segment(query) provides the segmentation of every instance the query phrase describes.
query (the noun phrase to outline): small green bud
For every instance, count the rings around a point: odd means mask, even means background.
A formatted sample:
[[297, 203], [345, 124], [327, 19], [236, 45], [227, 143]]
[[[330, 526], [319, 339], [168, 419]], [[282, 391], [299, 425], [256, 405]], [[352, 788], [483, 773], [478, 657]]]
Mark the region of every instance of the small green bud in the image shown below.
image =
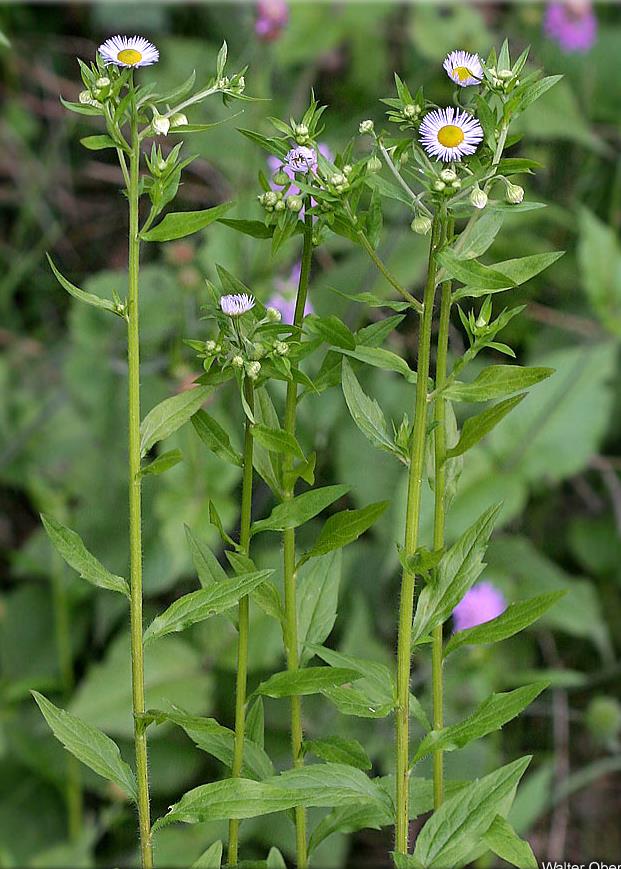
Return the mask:
[[251, 380], [256, 380], [259, 375], [261, 370], [261, 366], [260, 362], [256, 361], [252, 361], [246, 364], [246, 372], [248, 376]]
[[287, 198], [287, 206], [289, 210], [295, 213], [300, 212], [303, 206], [303, 201], [301, 197], [297, 196], [291, 196]]
[[359, 130], [360, 134], [372, 134], [374, 131], [374, 121], [368, 119], [361, 122], [359, 126]]
[[286, 356], [289, 352], [289, 347], [287, 343], [280, 341], [276, 341], [274, 344], [274, 352], [278, 355], [282, 356]]
[[224, 76], [217, 80], [216, 84], [216, 88], [220, 90], [225, 90], [229, 89], [230, 85], [230, 80], [228, 76]]
[[500, 80], [505, 81], [509, 81], [513, 76], [512, 70], [508, 69], [503, 69], [498, 71], [497, 75]]
[[87, 90], [80, 92], [78, 99], [80, 104], [93, 106], [96, 107], [101, 107], [99, 101], [94, 98], [90, 91]]
[[278, 201], [277, 201], [274, 207], [274, 211], [280, 212], [284, 211], [286, 207], [285, 202], [281, 200], [280, 200]]
[[212, 354], [215, 352], [217, 345], [215, 341], [211, 340], [205, 342], [205, 351]]
[[152, 125], [154, 131], [156, 135], [167, 135], [170, 128], [170, 120], [166, 117], [157, 114], [153, 116]]
[[594, 739], [605, 744], [615, 739], [621, 731], [621, 705], [614, 697], [604, 696], [596, 696], [590, 702], [586, 711], [585, 722]]
[[245, 78], [243, 75], [238, 78], [236, 86], [236, 91], [239, 93], [243, 93], [245, 89], [246, 85]]
[[449, 168], [444, 168], [440, 173], [440, 179], [447, 183], [451, 183], [457, 180], [457, 173], [453, 169]]
[[439, 192], [441, 192], [445, 189], [446, 185], [443, 181], [439, 180], [436, 180], [433, 185], [433, 189]]
[[171, 127], [178, 128], [176, 127], [188, 126], [188, 120], [186, 115], [182, 113], [177, 113], [171, 116], [170, 121]]
[[268, 321], [273, 323], [280, 322], [282, 318], [281, 312], [273, 307], [268, 307], [266, 310], [266, 317]]
[[409, 120], [416, 118], [419, 114], [420, 110], [417, 105], [413, 104], [407, 104], [403, 106], [402, 112], [403, 116]]
[[343, 173], [345, 176], [349, 176], [353, 170], [353, 166], [349, 164], [346, 164], [343, 168]]
[[291, 180], [284, 170], [281, 168], [274, 174], [273, 179], [276, 184], [280, 186], [284, 186], [290, 184]]
[[427, 235], [431, 231], [432, 225], [431, 219], [423, 215], [418, 215], [411, 221], [411, 230], [420, 235]]
[[508, 183], [506, 189], [506, 199], [508, 203], [515, 204], [519, 204], [523, 201], [524, 197], [524, 190], [521, 186], [510, 183]]
[[367, 167], [369, 172], [374, 173], [379, 172], [382, 167], [382, 163], [380, 159], [374, 153], [367, 162]]
[[264, 194], [263, 199], [263, 204], [267, 207], [274, 207], [279, 200], [277, 194], [273, 191], [269, 191]]
[[461, 180], [457, 179], [456, 179], [452, 182], [451, 187], [456, 190], [457, 190], [461, 189], [462, 185], [462, 184]]
[[344, 174], [340, 173], [336, 173], [331, 176], [330, 183], [335, 186], [341, 185], [345, 184], [347, 180]]
[[237, 355], [232, 358], [231, 363], [233, 367], [241, 369], [244, 365], [244, 361], [242, 357], [238, 355]]
[[483, 209], [487, 205], [488, 199], [488, 194], [477, 185], [471, 190], [470, 196], [470, 202], [475, 208], [479, 209]]

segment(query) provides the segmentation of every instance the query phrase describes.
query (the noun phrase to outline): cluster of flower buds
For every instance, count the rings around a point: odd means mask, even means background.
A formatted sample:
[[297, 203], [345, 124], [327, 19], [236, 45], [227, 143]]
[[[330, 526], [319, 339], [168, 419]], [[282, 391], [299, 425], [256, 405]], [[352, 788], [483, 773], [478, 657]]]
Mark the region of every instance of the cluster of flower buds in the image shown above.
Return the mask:
[[437, 178], [433, 183], [433, 187], [434, 191], [448, 195], [453, 195], [453, 193], [461, 189], [462, 183], [453, 167], [448, 167], [441, 170]]
[[487, 80], [492, 90], [505, 93], [509, 93], [519, 82], [512, 69], [497, 69], [493, 67], [487, 70], [488, 76]]
[[351, 173], [353, 168], [351, 165], [345, 165], [342, 170], [331, 174], [327, 179], [327, 186], [330, 191], [339, 195], [345, 192], [349, 189], [349, 184], [348, 177]]
[[258, 195], [257, 199], [267, 213], [275, 213], [283, 212], [287, 209], [292, 212], [299, 213], [303, 207], [303, 200], [301, 196], [295, 194], [286, 196], [282, 191], [274, 191], [270, 190]]

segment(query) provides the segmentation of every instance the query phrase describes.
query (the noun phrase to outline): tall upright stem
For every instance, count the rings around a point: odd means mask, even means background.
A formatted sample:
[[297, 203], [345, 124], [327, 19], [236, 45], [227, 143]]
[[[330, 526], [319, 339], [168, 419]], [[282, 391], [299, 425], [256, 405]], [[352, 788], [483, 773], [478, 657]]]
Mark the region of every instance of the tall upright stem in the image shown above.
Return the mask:
[[[234, 779], [242, 774], [245, 734], [245, 724], [248, 660], [249, 626], [249, 599], [247, 595], [239, 599], [238, 610], [238, 636], [234, 748], [231, 774]], [[245, 426], [240, 533], [240, 545], [242, 553], [249, 556], [250, 534], [252, 514], [253, 474], [253, 438], [250, 418], [246, 417]], [[229, 825], [228, 863], [234, 867], [238, 862], [239, 820], [230, 819]], [[254, 390], [252, 381], [246, 378], [243, 387], [245, 400], [251, 412], [254, 408]]]
[[[442, 283], [437, 347], [435, 390], [440, 392], [434, 403], [434, 463], [435, 467], [434, 496], [434, 522], [433, 545], [435, 550], [441, 550], [444, 546], [445, 513], [446, 505], [446, 410], [445, 399], [440, 395], [446, 381], [448, 345], [452, 290], [451, 281]], [[439, 625], [432, 631], [432, 669], [433, 729], [438, 730], [444, 726], [443, 711], [443, 626]], [[444, 785], [443, 752], [439, 750], [433, 753], [433, 776], [434, 808], [439, 808], [443, 801]], [[451, 240], [453, 228], [453, 220], [449, 218], [443, 242]]]
[[[299, 668], [296, 580], [296, 541], [294, 528], [283, 531], [283, 564], [285, 607], [285, 633], [284, 638], [288, 670], [294, 671]], [[305, 217], [304, 239], [301, 268], [294, 317], [294, 325], [300, 327], [303, 320], [307, 297], [312, 257], [312, 216], [307, 213]], [[292, 759], [295, 767], [303, 766], [304, 762], [302, 749], [303, 737], [301, 696], [291, 696], [291, 739]], [[306, 815], [304, 807], [296, 807], [295, 812], [296, 836], [296, 858], [298, 869], [306, 869], [308, 862], [306, 834]], [[287, 387], [284, 428], [287, 433], [295, 436], [298, 395], [296, 382], [289, 381]], [[285, 482], [284, 500], [289, 502], [294, 496], [295, 484], [289, 481], [293, 465], [293, 459], [286, 455], [283, 459], [283, 478]]]
[[[419, 340], [415, 412], [410, 457], [404, 551], [406, 556], [413, 555], [417, 549], [427, 423], [427, 394], [430, 360], [431, 335], [437, 268], [436, 256], [441, 234], [441, 219], [436, 213], [432, 228], [427, 278], [423, 302], [423, 309]], [[398, 633], [397, 669], [396, 748], [396, 808], [395, 851], [400, 854], [408, 854], [409, 804], [409, 699], [413, 607], [415, 574], [404, 568], [402, 578]]]
[[[141, 483], [140, 474], [140, 365], [139, 342], [139, 185], [140, 153], [135, 106], [132, 106], [131, 147], [128, 196], [129, 200], [129, 286], [127, 311], [128, 333], [128, 412], [129, 434], [129, 518], [131, 598], [130, 605], [133, 714], [141, 858], [143, 869], [150, 869], [153, 865], [151, 837], [146, 728], [144, 718], [145, 706], [142, 601]], [[133, 92], [133, 81], [129, 84]]]

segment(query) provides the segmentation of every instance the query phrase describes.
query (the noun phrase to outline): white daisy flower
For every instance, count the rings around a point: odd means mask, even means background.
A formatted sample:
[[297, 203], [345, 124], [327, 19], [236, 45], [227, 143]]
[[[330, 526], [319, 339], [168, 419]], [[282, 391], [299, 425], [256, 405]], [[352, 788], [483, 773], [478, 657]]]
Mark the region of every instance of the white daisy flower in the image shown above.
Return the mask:
[[453, 51], [448, 55], [444, 61], [443, 66], [452, 81], [462, 87], [480, 84], [484, 76], [482, 63], [478, 55], [469, 53], [464, 51]]
[[285, 163], [293, 172], [306, 173], [310, 170], [315, 170], [317, 166], [317, 157], [314, 149], [304, 146], [299, 146], [290, 150], [285, 157]]
[[244, 293], [240, 294], [233, 294], [225, 295], [220, 298], [220, 306], [223, 313], [230, 317], [238, 317], [250, 311], [255, 306], [255, 299], [249, 294]]
[[420, 125], [420, 141], [423, 147], [428, 154], [445, 162], [460, 161], [462, 157], [473, 154], [484, 137], [483, 130], [478, 120], [468, 113], [449, 106], [449, 108], [434, 110], [426, 115]]
[[146, 39], [137, 35], [130, 37], [118, 35], [106, 40], [97, 50], [106, 64], [113, 64], [120, 67], [140, 67], [155, 64], [159, 59], [159, 52], [155, 46]]

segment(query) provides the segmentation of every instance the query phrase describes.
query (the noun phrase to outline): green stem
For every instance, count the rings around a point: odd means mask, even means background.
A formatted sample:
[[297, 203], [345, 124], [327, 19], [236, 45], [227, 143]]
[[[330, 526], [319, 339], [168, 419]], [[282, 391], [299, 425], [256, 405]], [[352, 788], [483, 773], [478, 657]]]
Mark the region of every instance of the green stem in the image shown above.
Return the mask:
[[[236, 687], [235, 732], [233, 758], [231, 774], [234, 779], [242, 774], [245, 733], [246, 702], [247, 682], [249, 630], [249, 599], [247, 595], [240, 599], [238, 607], [238, 645]], [[240, 534], [240, 545], [242, 553], [249, 556], [253, 484], [253, 440], [251, 420], [246, 416], [245, 427]], [[239, 819], [230, 819], [229, 825], [228, 863], [233, 866], [238, 863]], [[254, 410], [254, 389], [251, 379], [245, 378], [243, 386], [245, 399], [251, 412]]]
[[143, 869], [150, 869], [153, 865], [151, 837], [146, 726], [144, 720], [145, 705], [142, 606], [141, 482], [140, 474], [140, 366], [139, 343], [139, 185], [140, 147], [138, 137], [135, 104], [132, 108], [131, 133], [131, 148], [129, 172], [129, 276], [127, 316], [128, 330], [128, 411], [129, 433], [129, 523], [131, 592], [130, 611], [131, 633], [132, 691], [140, 844]]
[[[433, 221], [426, 286], [424, 291], [423, 310], [419, 339], [415, 412], [410, 458], [404, 551], [405, 555], [413, 555], [417, 549], [422, 485], [427, 425], [427, 387], [429, 374], [431, 335], [437, 269], [436, 256], [441, 235], [441, 220], [436, 213]], [[409, 800], [408, 790], [409, 780], [409, 702], [412, 626], [414, 599], [415, 575], [410, 571], [403, 569], [399, 616], [397, 664], [396, 753], [396, 806], [395, 851], [400, 854], [408, 854]]]
[[[294, 528], [283, 531], [283, 560], [285, 611], [285, 626], [284, 639], [288, 671], [295, 671], [299, 668], [296, 574], [296, 541]], [[301, 328], [307, 298], [313, 248], [312, 237], [312, 216], [307, 213], [305, 217], [304, 238], [300, 278], [298, 287], [294, 317], [294, 325]], [[291, 696], [291, 739], [292, 759], [295, 767], [300, 767], [304, 765], [302, 746], [303, 740], [302, 713], [301, 696]], [[306, 815], [304, 807], [295, 807], [296, 836], [296, 860], [298, 869], [306, 869], [308, 862], [306, 834]], [[287, 385], [284, 426], [286, 432], [295, 436], [298, 397], [297, 384], [290, 380]], [[283, 457], [284, 502], [294, 498], [295, 486], [290, 480], [294, 460], [288, 456]]]
[[[434, 400], [434, 460], [435, 468], [434, 491], [434, 522], [433, 545], [436, 550], [444, 549], [444, 539], [446, 496], [446, 408], [445, 399], [440, 396]], [[437, 350], [435, 390], [441, 390], [446, 383], [448, 344], [452, 295], [452, 288], [450, 280], [442, 283]], [[432, 631], [432, 670], [433, 726], [434, 730], [439, 730], [444, 726], [443, 713], [443, 626], [439, 625]], [[443, 801], [444, 789], [444, 775], [443, 752], [439, 750], [433, 753], [433, 775], [434, 807], [439, 808]], [[444, 241], [451, 242], [453, 230], [453, 220], [449, 218]]]

